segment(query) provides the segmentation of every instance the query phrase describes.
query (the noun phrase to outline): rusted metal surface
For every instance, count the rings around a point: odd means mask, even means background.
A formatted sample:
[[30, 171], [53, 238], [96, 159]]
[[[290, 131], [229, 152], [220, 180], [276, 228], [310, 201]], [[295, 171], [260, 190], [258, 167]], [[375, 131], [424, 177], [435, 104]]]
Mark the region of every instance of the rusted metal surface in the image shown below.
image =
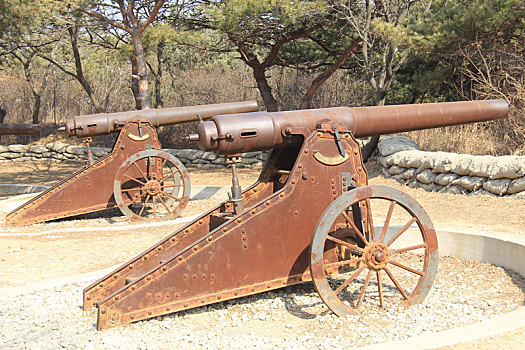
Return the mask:
[[[379, 294], [376, 302], [382, 306], [388, 302], [401, 302], [406, 306], [422, 302], [428, 293], [434, 280], [437, 269], [438, 255], [437, 238], [430, 219], [422, 207], [412, 198], [399, 190], [385, 186], [367, 186], [356, 188], [341, 196], [328, 207], [321, 216], [313, 234], [311, 243], [310, 266], [315, 287], [321, 298], [332, 311], [340, 316], [344, 316], [357, 313], [357, 308], [367, 293]], [[407, 211], [409, 219], [401, 228], [397, 228], [387, 237], [388, 228], [395, 210]], [[332, 254], [338, 246], [349, 249], [353, 254], [338, 261], [335, 267], [326, 262], [326, 256]], [[380, 222], [372, 220], [378, 217], [370, 207], [372, 200], [382, 199], [388, 203], [388, 210]], [[417, 269], [401, 261], [405, 252], [417, 253], [421, 262]], [[356, 208], [364, 213], [364, 230], [355, 227], [352, 210]], [[409, 234], [409, 227], [417, 225], [417, 233], [411, 232], [411, 242], [394, 248], [392, 244]], [[413, 274], [417, 281], [412, 281], [411, 286], [399, 281], [399, 276], [405, 274]], [[356, 284], [358, 295], [346, 293], [346, 289], [351, 283]], [[351, 266], [347, 274], [338, 279], [333, 273]], [[394, 290], [386, 298], [384, 291], [387, 288]], [[369, 286], [371, 277], [374, 281], [375, 286]], [[366, 273], [364, 282], [358, 278]]]
[[[422, 208], [411, 198], [399, 191], [379, 186], [367, 186], [367, 173], [362, 161], [359, 146], [353, 135], [357, 127], [345, 108], [274, 113], [249, 113], [242, 118], [238, 115], [213, 117], [211, 121], [201, 122], [197, 134], [191, 135], [189, 139], [198, 140], [203, 150], [234, 156], [240, 152], [274, 148], [257, 182], [242, 192], [242, 206], [236, 206], [236, 201], [227, 201], [212, 209], [86, 288], [83, 297], [83, 309], [96, 306], [98, 310], [97, 330], [104, 329], [217, 302], [263, 292], [311, 280], [330, 309], [340, 315], [351, 313], [365, 298], [383, 305], [393, 300], [407, 306], [422, 301], [431, 287], [437, 268], [437, 240], [430, 220]], [[345, 304], [345, 296], [365, 269], [367, 274], [351, 305]], [[376, 201], [387, 202], [385, 216], [377, 218]], [[365, 287], [375, 283], [378, 294], [367, 295]], [[398, 228], [396, 220], [404, 215], [409, 217]], [[400, 278], [396, 269], [407, 271], [409, 276]], [[339, 286], [331, 287], [337, 275], [342, 282]], [[490, 114], [499, 118], [497, 111], [489, 110], [481, 119]], [[399, 120], [398, 128], [407, 126], [408, 121]], [[461, 121], [450, 116], [453, 124]]]
[[135, 118], [139, 117], [149, 122], [152, 126], [157, 127], [166, 125], [170, 125], [199, 120], [199, 116], [203, 119], [211, 118], [213, 115], [249, 112], [258, 111], [258, 106], [256, 101], [239, 102], [227, 103], [159, 109], [150, 109], [112, 113], [104, 113], [78, 116], [67, 120], [65, 126], [65, 130], [70, 136], [85, 137], [107, 134], [117, 132], [129, 121]]
[[[11, 212], [6, 217], [6, 226], [16, 226], [48, 221], [117, 207], [132, 220], [147, 220], [170, 219], [177, 217], [189, 201], [190, 183], [187, 171], [179, 160], [167, 153], [159, 151], [161, 147], [154, 126], [167, 125], [208, 118], [215, 114], [240, 113], [247, 111], [256, 111], [258, 107], [255, 101], [192, 106], [154, 110], [149, 110], [80, 116], [67, 121], [65, 129], [69, 135], [85, 138], [88, 149], [89, 165], [73, 174]], [[89, 143], [91, 136], [120, 131], [120, 134], [110, 154], [93, 163]]]
[[328, 156], [336, 156], [338, 151], [332, 136], [314, 133], [304, 143], [300, 142], [287, 149], [274, 151], [256, 184], [243, 192], [244, 212], [235, 215], [233, 205], [227, 201], [122, 266], [109, 275], [84, 290], [84, 308], [91, 307], [98, 303], [99, 314], [98, 325], [100, 329], [211, 303], [269, 290], [309, 280], [309, 247], [312, 233], [319, 216], [332, 201], [342, 194], [339, 176], [342, 171], [355, 173], [355, 181], [360, 187], [366, 184], [366, 172], [361, 161], [358, 143], [346, 133], [343, 142], [346, 152], [354, 156], [339, 165], [328, 167], [311, 156], [314, 149]]
[[122, 212], [133, 221], [152, 219], [173, 219], [179, 216], [180, 212], [188, 204], [191, 188], [190, 181], [187, 171], [183, 165], [177, 158], [166, 152], [151, 149], [139, 152], [133, 155], [124, 162], [116, 172], [113, 191], [117, 205]]
[[40, 128], [38, 124], [6, 124], [0, 123], [0, 135], [38, 135], [40, 132]]
[[197, 134], [190, 135], [190, 139], [197, 141], [200, 148], [210, 150], [222, 155], [269, 149], [282, 146], [288, 139], [286, 135], [288, 127], [305, 127], [311, 132], [322, 122], [327, 120], [341, 124], [347, 125], [355, 137], [364, 137], [402, 132], [484, 121], [501, 118], [507, 115], [509, 106], [505, 100], [488, 100], [484, 101], [450, 102], [407, 105], [397, 105], [377, 107], [356, 107], [352, 108], [344, 107], [278, 112], [271, 113], [265, 112], [257, 112], [242, 114], [234, 114], [226, 116], [218, 115], [203, 123], [198, 126]]
[[[122, 164], [134, 154], [148, 148], [152, 150], [160, 150], [161, 146], [154, 128], [147, 123], [141, 123], [142, 133], [150, 136], [139, 141], [130, 138], [138, 133], [139, 122], [135, 121], [130, 121], [120, 134], [111, 152], [98, 160], [92, 165], [79, 170], [71, 175], [7, 214], [6, 221], [6, 226], [17, 226], [53, 220], [97, 211], [112, 208], [116, 206], [114, 194], [114, 183], [115, 175]], [[144, 170], [134, 168], [132, 176], [140, 179]], [[141, 185], [136, 183], [137, 188]]]

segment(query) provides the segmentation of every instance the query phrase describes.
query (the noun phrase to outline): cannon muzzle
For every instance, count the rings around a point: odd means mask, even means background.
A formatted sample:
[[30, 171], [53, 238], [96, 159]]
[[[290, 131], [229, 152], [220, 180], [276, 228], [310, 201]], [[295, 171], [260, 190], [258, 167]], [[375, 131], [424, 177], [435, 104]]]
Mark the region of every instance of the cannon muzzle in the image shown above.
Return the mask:
[[258, 110], [258, 106], [256, 101], [241, 102], [214, 104], [171, 108], [165, 109], [150, 109], [112, 113], [104, 113], [78, 116], [67, 120], [65, 126], [65, 130], [69, 136], [84, 137], [89, 137], [117, 132], [123, 127], [125, 123], [138, 116], [155, 127], [170, 125], [199, 120], [199, 116], [203, 119], [208, 119], [215, 115], [236, 113], [253, 112]]
[[228, 155], [246, 152], [270, 149], [282, 145], [287, 138], [288, 131], [292, 128], [305, 128], [312, 132], [319, 125], [324, 122], [334, 122], [346, 126], [347, 130], [351, 130], [355, 137], [365, 137], [471, 123], [503, 118], [508, 114], [509, 107], [506, 100], [495, 100], [433, 103], [423, 104], [378, 106], [372, 107], [343, 107], [277, 112], [273, 113], [265, 112], [257, 112], [241, 114], [217, 115], [206, 121], [199, 124], [196, 134], [189, 135], [188, 139], [197, 141], [200, 149], [206, 151], [211, 151], [221, 155]]
[[39, 124], [0, 124], [0, 135], [38, 135], [40, 131]]

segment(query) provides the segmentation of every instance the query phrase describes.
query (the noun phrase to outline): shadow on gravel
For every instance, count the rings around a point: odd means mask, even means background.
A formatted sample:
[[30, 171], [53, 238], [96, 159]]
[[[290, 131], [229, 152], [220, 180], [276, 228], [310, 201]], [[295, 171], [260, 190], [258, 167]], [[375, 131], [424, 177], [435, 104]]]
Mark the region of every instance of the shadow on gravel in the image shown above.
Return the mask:
[[518, 273], [514, 271], [504, 267], [496, 265], [497, 266], [503, 269], [505, 273], [511, 279], [512, 283], [518, 287], [524, 296], [524, 298], [522, 301], [522, 306], [525, 306], [525, 277], [522, 276]]

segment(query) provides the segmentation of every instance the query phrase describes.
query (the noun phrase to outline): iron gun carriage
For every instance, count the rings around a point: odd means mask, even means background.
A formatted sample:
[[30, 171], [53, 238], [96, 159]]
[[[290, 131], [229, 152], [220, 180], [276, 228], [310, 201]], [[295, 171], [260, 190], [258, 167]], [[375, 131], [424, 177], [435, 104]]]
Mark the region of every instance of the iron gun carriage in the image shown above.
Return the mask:
[[89, 142], [87, 147], [89, 164], [12, 211], [6, 217], [6, 225], [15, 226], [48, 221], [118, 207], [130, 220], [169, 219], [176, 218], [188, 203], [191, 189], [189, 176], [183, 164], [175, 156], [162, 150], [155, 127], [207, 119], [217, 114], [239, 113], [257, 111], [258, 107], [255, 101], [240, 102], [182, 107], [155, 110], [153, 109], [127, 112], [107, 113], [79, 116], [67, 120], [64, 129], [69, 135], [89, 139], [93, 136], [119, 132], [119, 135], [110, 153], [93, 163]]
[[[97, 330], [104, 329], [179, 311], [310, 281], [330, 310], [341, 316], [355, 313], [364, 303], [377, 303], [382, 306], [396, 302], [406, 306], [422, 302], [432, 286], [437, 269], [438, 251], [436, 234], [430, 219], [422, 207], [412, 198], [398, 189], [377, 185], [368, 187], [368, 178], [355, 137], [398, 132], [502, 118], [508, 113], [508, 104], [502, 100], [478, 101], [378, 107], [338, 108], [268, 113], [260, 112], [216, 116], [200, 123], [196, 134], [189, 135], [188, 139], [197, 141], [201, 149], [225, 156], [232, 164], [232, 198], [205, 213], [85, 289], [83, 295], [83, 309], [96, 306], [98, 310]], [[273, 149], [257, 182], [243, 191], [239, 189], [235, 166], [242, 152]]]

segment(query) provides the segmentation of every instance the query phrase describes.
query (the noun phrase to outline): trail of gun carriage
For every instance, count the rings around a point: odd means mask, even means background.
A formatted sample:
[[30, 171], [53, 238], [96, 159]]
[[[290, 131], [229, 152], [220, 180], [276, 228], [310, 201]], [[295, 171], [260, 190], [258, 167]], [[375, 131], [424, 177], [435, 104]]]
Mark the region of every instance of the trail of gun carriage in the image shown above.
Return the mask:
[[492, 1], [264, 1], [260, 0], [184, 1], [22, 1], [0, 5], [0, 82], [0, 316], [0, 349], [109, 348], [366, 348], [517, 349], [525, 346], [525, 74], [525, 5], [520, 0]]

